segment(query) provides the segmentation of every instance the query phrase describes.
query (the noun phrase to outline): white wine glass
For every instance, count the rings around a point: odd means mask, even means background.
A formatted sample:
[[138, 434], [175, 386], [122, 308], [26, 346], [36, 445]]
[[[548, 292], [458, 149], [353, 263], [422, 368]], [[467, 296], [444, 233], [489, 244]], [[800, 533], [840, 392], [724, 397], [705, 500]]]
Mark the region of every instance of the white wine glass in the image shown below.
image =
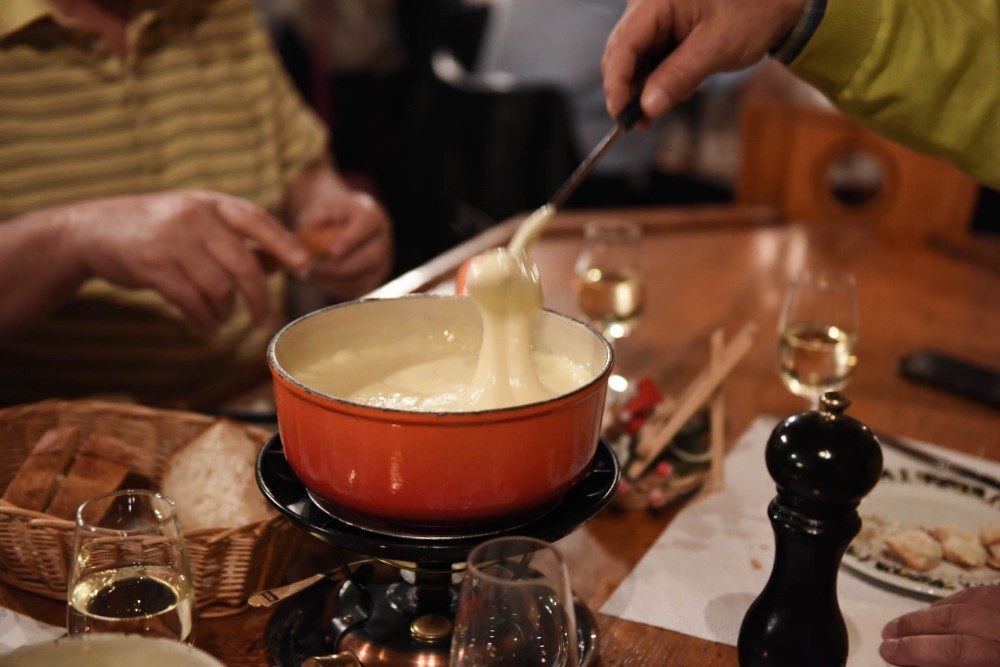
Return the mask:
[[807, 271], [795, 277], [787, 290], [778, 325], [778, 368], [781, 378], [791, 392], [808, 400], [813, 411], [818, 408], [820, 398], [824, 392], [841, 390], [849, 383], [857, 362], [856, 347], [859, 327], [856, 282], [852, 274], [845, 271]]
[[70, 636], [106, 633], [125, 633], [168, 638], [191, 644], [194, 639], [194, 592], [187, 553], [173, 501], [161, 494], [144, 490], [122, 490], [96, 497], [82, 504], [77, 512], [68, 595], [67, 627]]
[[583, 229], [583, 244], [574, 267], [574, 284], [579, 307], [593, 325], [612, 341], [629, 336], [644, 308], [645, 293], [642, 269], [642, 226], [635, 222], [612, 219], [595, 219], [585, 223]]
[[470, 553], [460, 590], [451, 650], [451, 667], [534, 667], [541, 665], [553, 667], [578, 667], [580, 653], [574, 606], [567, 568], [560, 552], [552, 545], [544, 541], [527, 537], [510, 536], [493, 539], [478, 545]]

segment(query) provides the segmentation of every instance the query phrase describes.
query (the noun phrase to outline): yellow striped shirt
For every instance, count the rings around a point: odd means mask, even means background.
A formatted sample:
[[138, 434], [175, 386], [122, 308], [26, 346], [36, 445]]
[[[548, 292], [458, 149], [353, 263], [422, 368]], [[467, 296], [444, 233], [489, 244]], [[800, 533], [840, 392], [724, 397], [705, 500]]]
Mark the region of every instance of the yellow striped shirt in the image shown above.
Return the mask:
[[[251, 0], [135, 0], [129, 26], [129, 51], [123, 62], [93, 35], [74, 28], [54, 13], [47, 1], [0, 2], [0, 222], [35, 209], [87, 199], [177, 189], [213, 190], [247, 198], [277, 214], [286, 187], [301, 167], [326, 155], [326, 130], [296, 94], [274, 53]], [[60, 396], [123, 394], [142, 402], [180, 404], [210, 401], [265, 373], [264, 347], [274, 330], [253, 329], [242, 308], [219, 335], [207, 340], [194, 333], [175, 309], [149, 290], [120, 290], [96, 279], [49, 321], [22, 337], [0, 342], [0, 404]]]

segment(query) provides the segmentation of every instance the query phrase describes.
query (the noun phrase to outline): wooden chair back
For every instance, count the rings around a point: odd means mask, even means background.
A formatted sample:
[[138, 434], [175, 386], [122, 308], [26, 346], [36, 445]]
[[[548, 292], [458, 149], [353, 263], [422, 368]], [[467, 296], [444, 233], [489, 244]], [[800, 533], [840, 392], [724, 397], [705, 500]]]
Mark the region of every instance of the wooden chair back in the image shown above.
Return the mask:
[[800, 105], [774, 99], [747, 96], [741, 111], [741, 161], [736, 184], [736, 198], [739, 203], [774, 205], [789, 218], [813, 223], [853, 221], [875, 225], [879, 232], [896, 237], [961, 236], [968, 233], [979, 187], [976, 181], [946, 162], [913, 151], [864, 128], [834, 109]]

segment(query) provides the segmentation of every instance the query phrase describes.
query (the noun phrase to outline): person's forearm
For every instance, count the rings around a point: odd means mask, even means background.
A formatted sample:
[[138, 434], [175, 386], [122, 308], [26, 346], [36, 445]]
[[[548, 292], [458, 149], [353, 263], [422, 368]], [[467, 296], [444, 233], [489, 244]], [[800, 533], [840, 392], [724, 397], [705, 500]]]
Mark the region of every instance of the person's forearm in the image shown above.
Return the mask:
[[799, 55], [788, 63], [792, 72], [818, 87], [846, 113], [885, 135], [921, 151], [948, 158], [984, 183], [1000, 188], [1000, 123], [1000, 88], [997, 84], [997, 65], [1000, 61], [1000, 2], [993, 0], [825, 0], [824, 16]]
[[88, 275], [80, 260], [69, 248], [71, 241], [65, 230], [66, 221], [73, 212], [67, 208], [52, 208], [23, 215], [0, 223], [0, 336], [9, 335], [44, 319], [71, 298]]

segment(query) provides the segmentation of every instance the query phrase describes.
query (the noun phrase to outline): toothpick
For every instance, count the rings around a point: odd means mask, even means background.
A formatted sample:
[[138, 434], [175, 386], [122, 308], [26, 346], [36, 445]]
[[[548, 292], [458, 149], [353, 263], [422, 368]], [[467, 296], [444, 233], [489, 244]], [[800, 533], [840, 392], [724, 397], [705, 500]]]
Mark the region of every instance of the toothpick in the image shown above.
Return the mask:
[[[710, 405], [710, 469], [708, 479], [702, 490], [706, 494], [720, 491], [724, 485], [725, 401], [723, 388], [721, 384], [715, 390]], [[714, 332], [711, 341], [711, 349], [710, 362], [713, 368], [717, 369], [721, 363], [725, 340], [724, 331], [720, 328]]]

